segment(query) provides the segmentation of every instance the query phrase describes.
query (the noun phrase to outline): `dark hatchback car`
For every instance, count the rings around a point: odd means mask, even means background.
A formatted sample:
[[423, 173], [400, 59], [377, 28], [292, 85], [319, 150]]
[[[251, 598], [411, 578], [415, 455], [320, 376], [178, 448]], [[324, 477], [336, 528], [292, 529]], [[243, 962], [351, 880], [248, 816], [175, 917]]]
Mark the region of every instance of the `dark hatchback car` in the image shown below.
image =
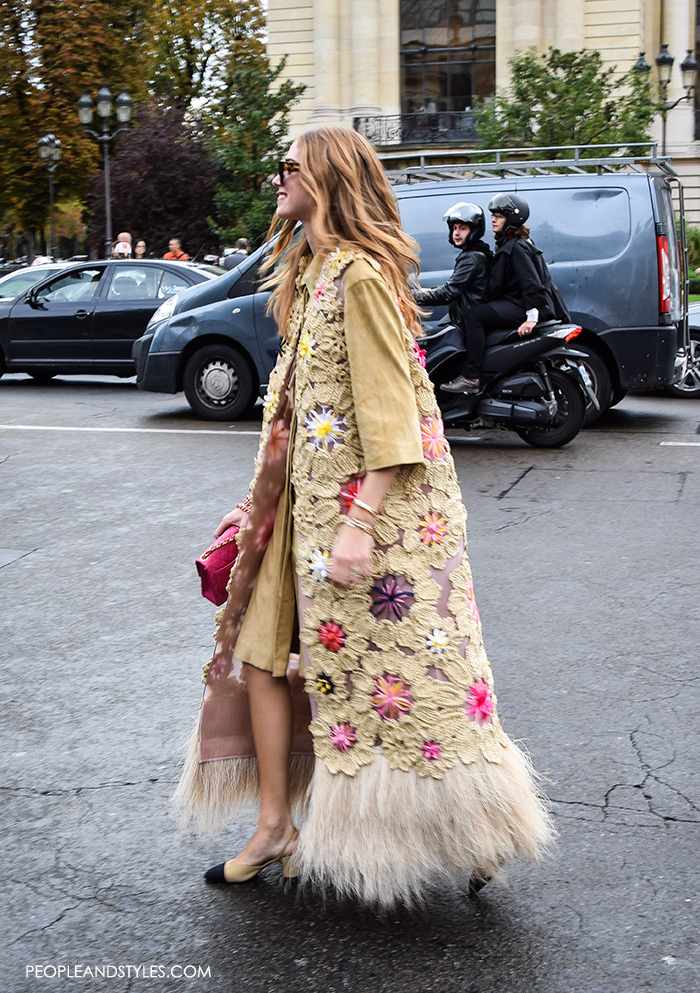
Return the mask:
[[14, 300], [0, 300], [0, 372], [25, 372], [41, 380], [57, 374], [95, 373], [126, 377], [134, 375], [135, 369], [131, 354], [134, 341], [142, 335], [152, 315], [163, 302], [197, 284], [215, 279], [223, 271], [216, 267], [191, 263], [151, 260], [105, 260], [71, 265], [31, 287]]

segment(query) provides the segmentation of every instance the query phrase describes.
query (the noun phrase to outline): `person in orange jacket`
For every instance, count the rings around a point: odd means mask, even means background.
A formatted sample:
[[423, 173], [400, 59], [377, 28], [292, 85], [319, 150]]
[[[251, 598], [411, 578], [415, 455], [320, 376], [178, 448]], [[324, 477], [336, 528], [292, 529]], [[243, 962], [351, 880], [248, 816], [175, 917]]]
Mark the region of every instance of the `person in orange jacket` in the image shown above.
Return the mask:
[[164, 254], [163, 258], [166, 259], [182, 261], [187, 261], [191, 258], [188, 254], [182, 251], [180, 239], [174, 237], [169, 240], [169, 251]]

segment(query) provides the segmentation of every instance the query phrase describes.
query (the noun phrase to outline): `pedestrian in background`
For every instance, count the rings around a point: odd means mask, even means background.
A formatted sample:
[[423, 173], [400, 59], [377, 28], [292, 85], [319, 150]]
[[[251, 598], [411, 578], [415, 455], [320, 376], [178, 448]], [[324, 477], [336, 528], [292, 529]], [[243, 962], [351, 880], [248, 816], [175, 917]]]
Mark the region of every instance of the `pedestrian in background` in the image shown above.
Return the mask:
[[169, 241], [169, 250], [164, 254], [163, 259], [186, 261], [190, 258], [188, 254], [182, 251], [181, 242], [179, 238], [172, 237]]
[[239, 238], [235, 244], [235, 252], [225, 257], [222, 264], [223, 268], [228, 271], [234, 268], [242, 262], [247, 256], [249, 252], [249, 243], [247, 239], [243, 238]]
[[[536, 790], [528, 761], [501, 728], [466, 555], [465, 510], [436, 400], [415, 337], [420, 325], [407, 280], [418, 269], [416, 244], [403, 232], [393, 193], [371, 144], [356, 132], [332, 127], [302, 134], [292, 145], [275, 178], [280, 233], [267, 263], [271, 302], [285, 345], [270, 379], [256, 472], [249, 497], [223, 519], [216, 534], [237, 523], [243, 536], [206, 681], [198, 731], [176, 797], [207, 825], [259, 790], [258, 828], [239, 855], [206, 871], [211, 882], [244, 883], [274, 861], [283, 861], [286, 873], [380, 907], [423, 900], [436, 886], [478, 890], [507, 860], [539, 856], [552, 834], [548, 814]], [[289, 656], [298, 647], [314, 717], [306, 729]], [[300, 221], [304, 234], [293, 242]]]
[[147, 248], [145, 240], [140, 239], [135, 242], [133, 254], [135, 259], [142, 259], [146, 258], [146, 254]]

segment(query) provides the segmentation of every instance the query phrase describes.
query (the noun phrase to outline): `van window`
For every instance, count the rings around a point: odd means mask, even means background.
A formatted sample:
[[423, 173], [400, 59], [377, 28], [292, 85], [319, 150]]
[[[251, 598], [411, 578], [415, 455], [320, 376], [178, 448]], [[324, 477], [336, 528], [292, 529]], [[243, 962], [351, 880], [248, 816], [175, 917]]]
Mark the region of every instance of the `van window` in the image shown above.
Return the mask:
[[[628, 245], [631, 235], [630, 207], [628, 193], [625, 189], [607, 186], [599, 188], [519, 190], [529, 203], [531, 211], [528, 223], [532, 237], [548, 262], [600, 261], [620, 254]], [[454, 190], [447, 194], [420, 196], [418, 185], [410, 193], [402, 194], [399, 202], [404, 228], [418, 240], [421, 251], [421, 268], [426, 271], [452, 270], [457, 252], [447, 241], [447, 225], [436, 227], [435, 221], [451, 206], [462, 199], [479, 204], [486, 213], [486, 241], [493, 246], [488, 204], [496, 189], [506, 190], [506, 186], [491, 188], [488, 192], [472, 191], [467, 185], [461, 193]]]

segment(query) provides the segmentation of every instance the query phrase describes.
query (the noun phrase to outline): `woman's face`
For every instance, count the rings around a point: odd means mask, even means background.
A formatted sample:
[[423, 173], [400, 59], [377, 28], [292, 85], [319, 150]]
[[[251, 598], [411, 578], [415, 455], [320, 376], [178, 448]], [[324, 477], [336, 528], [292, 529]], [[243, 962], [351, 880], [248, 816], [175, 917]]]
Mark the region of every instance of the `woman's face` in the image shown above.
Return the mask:
[[[310, 223], [314, 202], [311, 196], [302, 185], [299, 172], [285, 172], [283, 182], [278, 174], [272, 181], [278, 192], [276, 214], [282, 219], [299, 221], [303, 223]], [[285, 161], [300, 163], [300, 154], [298, 144], [294, 142], [285, 156]]]
[[505, 230], [507, 219], [505, 215], [498, 213], [492, 213], [492, 229], [495, 235], [497, 236]]
[[139, 257], [143, 257], [146, 252], [146, 245], [145, 241], [141, 240], [136, 243], [134, 252], [135, 256]]

